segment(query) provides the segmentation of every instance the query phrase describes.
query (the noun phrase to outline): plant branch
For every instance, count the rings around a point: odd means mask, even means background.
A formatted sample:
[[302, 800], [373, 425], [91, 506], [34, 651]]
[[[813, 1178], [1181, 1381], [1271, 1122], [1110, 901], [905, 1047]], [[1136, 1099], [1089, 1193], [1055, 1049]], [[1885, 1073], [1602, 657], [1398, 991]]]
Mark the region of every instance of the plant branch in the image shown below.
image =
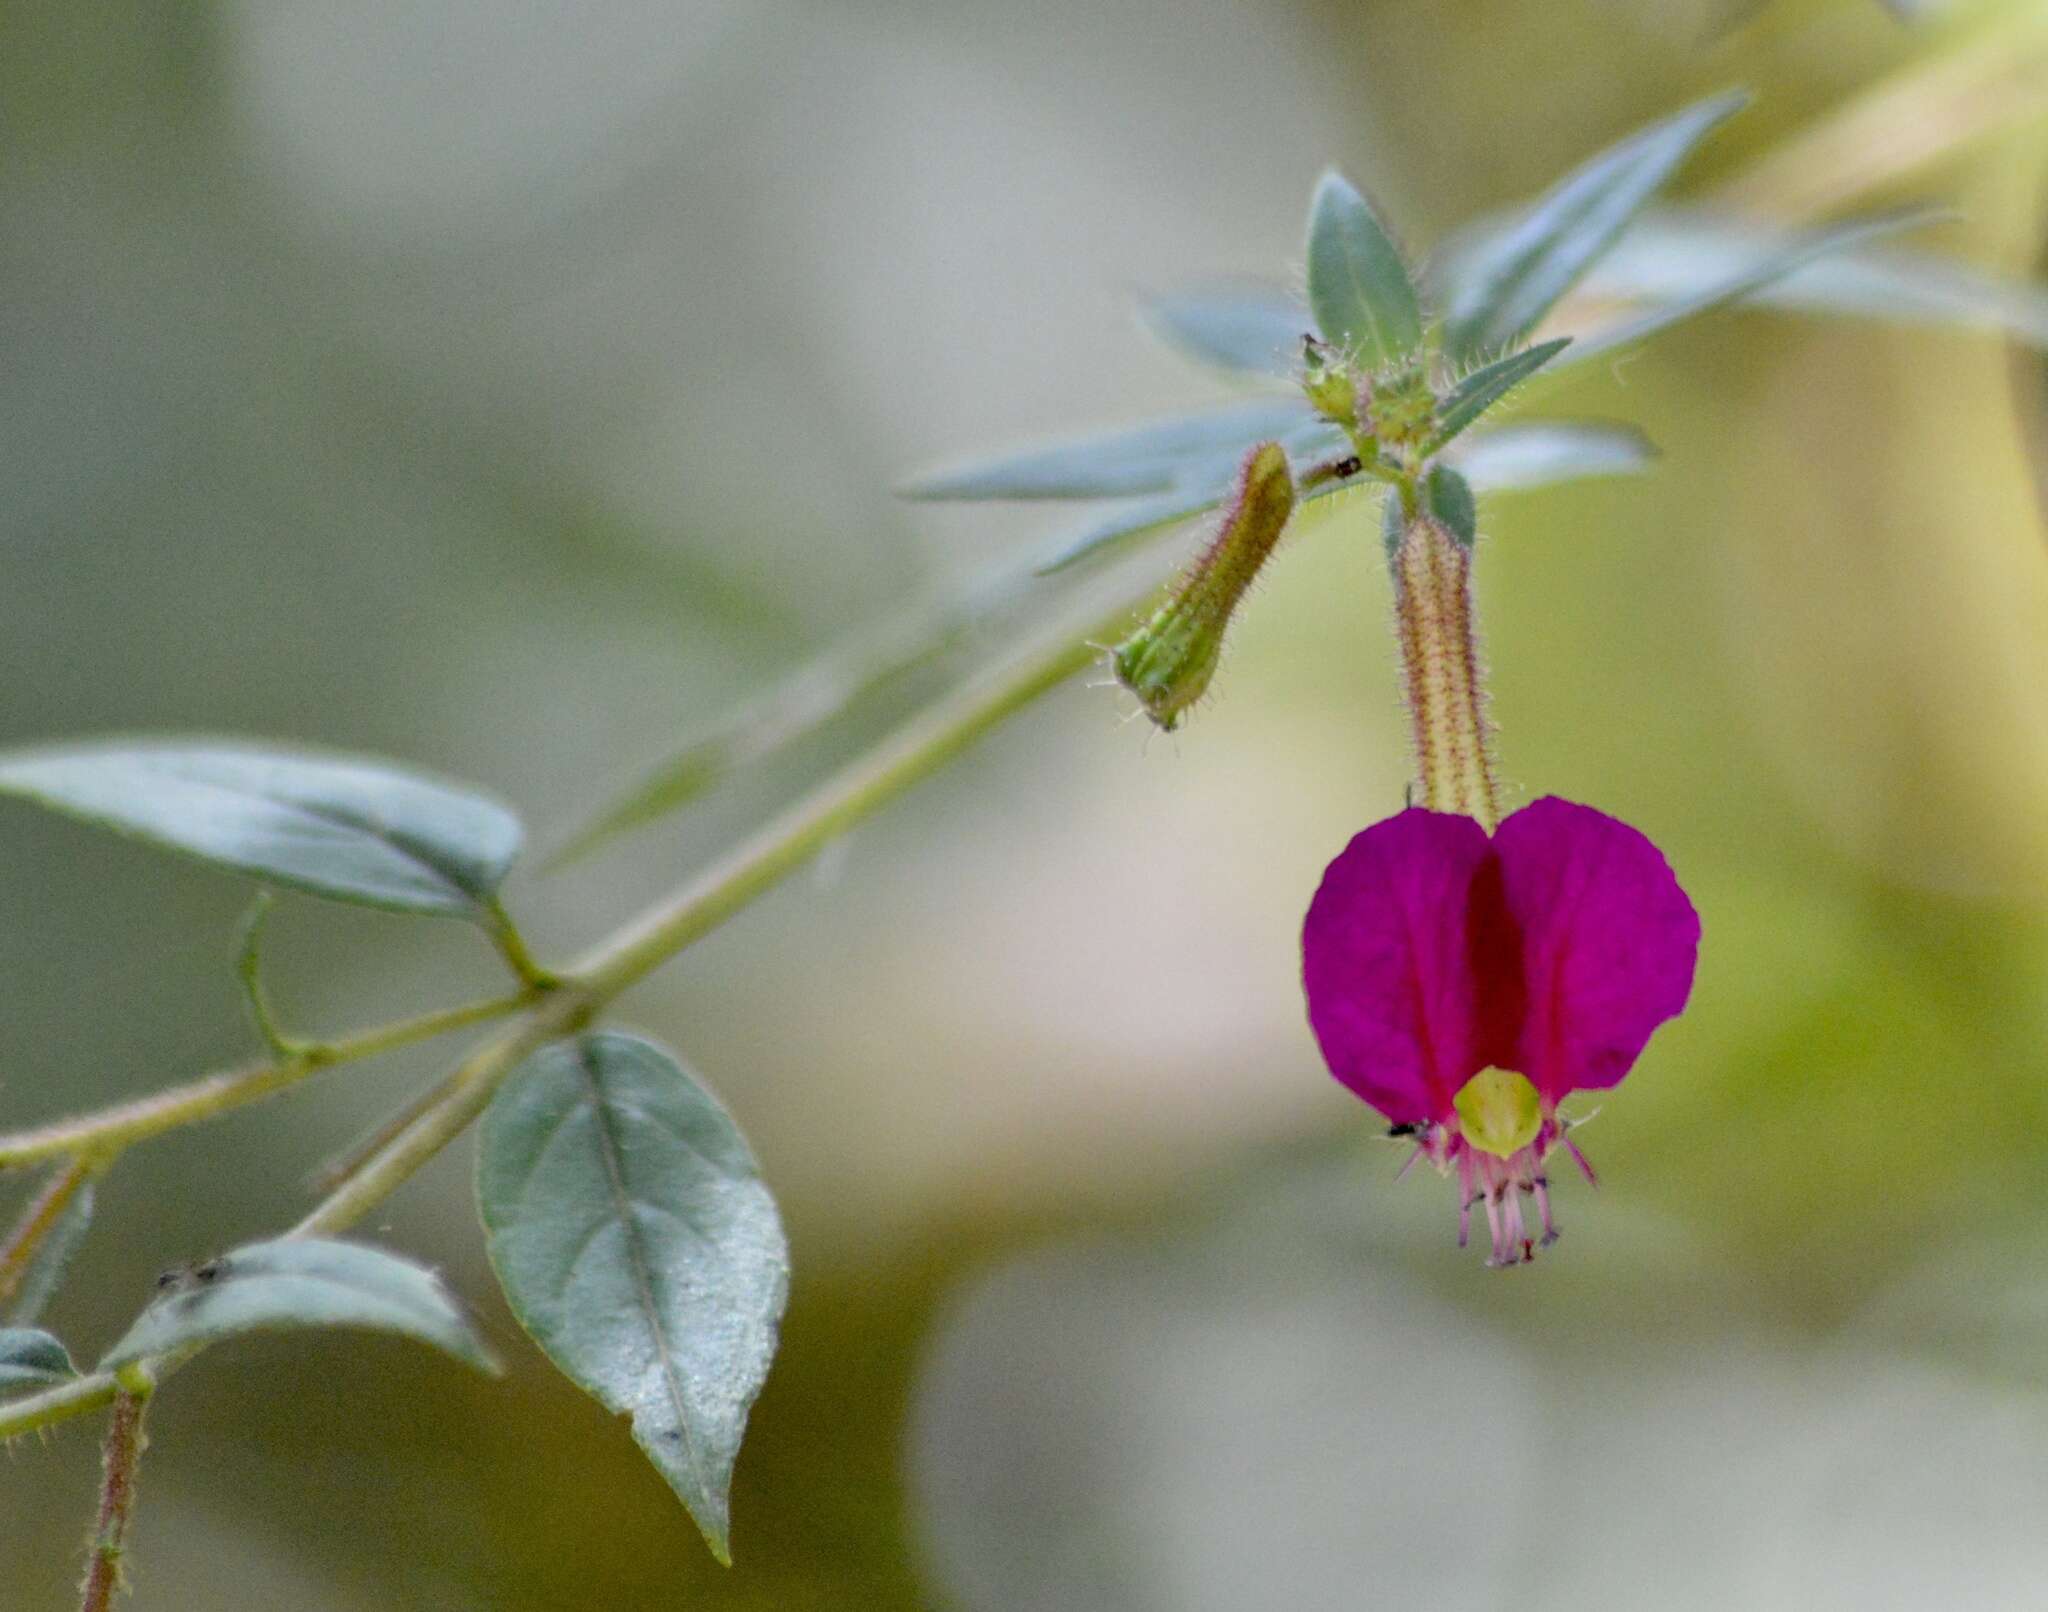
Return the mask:
[[142, 1424], [156, 1381], [145, 1369], [129, 1367], [120, 1374], [114, 1409], [104, 1441], [102, 1490], [86, 1577], [82, 1586], [81, 1612], [107, 1612], [124, 1582], [123, 1564], [128, 1529], [133, 1513], [140, 1457], [148, 1442]]
[[[834, 839], [952, 759], [1009, 716], [1100, 658], [1095, 641], [1120, 635], [1142, 595], [1125, 585], [1102, 595], [1085, 618], [1077, 616], [912, 719], [869, 754], [845, 768], [715, 865], [595, 949], [554, 988], [406, 1022], [417, 1032], [393, 1037], [407, 1026], [393, 1026], [327, 1047], [361, 1056], [366, 1039], [379, 1037], [375, 1051], [440, 1032], [416, 1027], [463, 1013], [462, 1023], [529, 1010], [459, 1064], [433, 1100], [324, 1198], [288, 1235], [335, 1235], [359, 1222], [473, 1122], [501, 1083], [531, 1051], [575, 1030], [627, 988], [760, 895]], [[30, 1398], [0, 1404], [0, 1441], [100, 1408], [122, 1393], [113, 1373], [97, 1372]], [[142, 1362], [160, 1380], [189, 1355]], [[0, 1165], [21, 1158], [19, 1138], [0, 1138]], [[95, 1135], [108, 1135], [103, 1115]], [[268, 1069], [237, 1074], [244, 1081]]]
[[241, 1107], [293, 1085], [321, 1069], [366, 1058], [508, 1015], [532, 1004], [542, 993], [537, 987], [403, 1019], [302, 1048], [285, 1057], [236, 1066], [148, 1096], [0, 1137], [0, 1171], [55, 1157], [85, 1154], [108, 1155], [143, 1139]]
[[28, 1203], [4, 1245], [0, 1245], [0, 1312], [4, 1312], [15, 1299], [41, 1245], [79, 1190], [100, 1171], [100, 1164], [81, 1156], [55, 1171], [39, 1193]]
[[1092, 640], [1117, 636], [1129, 623], [1134, 598], [1128, 585], [1117, 590], [1115, 610], [1105, 612], [1098, 601], [1082, 623], [1071, 619], [1015, 656], [931, 706], [685, 886], [600, 945], [563, 976], [563, 991], [456, 1069], [408, 1124], [358, 1164], [294, 1230], [294, 1235], [330, 1235], [351, 1226], [474, 1121], [504, 1078], [529, 1052], [576, 1027], [644, 976], [769, 889], [835, 838], [953, 758], [1001, 721], [1101, 657]]

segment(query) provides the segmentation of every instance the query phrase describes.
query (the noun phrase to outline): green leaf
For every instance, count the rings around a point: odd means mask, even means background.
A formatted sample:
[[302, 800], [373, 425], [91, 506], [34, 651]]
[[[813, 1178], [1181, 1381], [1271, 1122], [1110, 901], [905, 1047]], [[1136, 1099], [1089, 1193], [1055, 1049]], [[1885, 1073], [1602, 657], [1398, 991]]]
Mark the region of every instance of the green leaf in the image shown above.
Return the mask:
[[1637, 473], [1654, 465], [1658, 453], [1645, 435], [1632, 426], [1582, 422], [1554, 421], [1503, 426], [1463, 439], [1446, 457], [1478, 492], [1495, 492], [1526, 489], [1574, 479]]
[[369, 759], [311, 754], [232, 741], [149, 740], [84, 744], [0, 753], [0, 790], [261, 880], [340, 900], [410, 912], [477, 916], [487, 907], [520, 845], [521, 827], [509, 810], [483, 796]]
[[1508, 346], [1529, 332], [1613, 243], [1634, 216], [1668, 180], [1706, 134], [1745, 104], [1747, 96], [1732, 93], [1701, 102], [1612, 146], [1567, 176], [1466, 262], [1451, 292], [1445, 327], [1446, 348], [1455, 362], [1467, 363]]
[[723, 1107], [664, 1050], [636, 1036], [604, 1031], [543, 1048], [497, 1094], [483, 1121], [475, 1184], [490, 1258], [513, 1312], [554, 1364], [610, 1410], [631, 1416], [633, 1436], [696, 1519], [715, 1555], [729, 1563], [729, 1484], [749, 1408], [769, 1369], [787, 1293], [789, 1259], [779, 1217], [746, 1142]]
[[1466, 478], [1456, 470], [1446, 465], [1434, 466], [1422, 488], [1424, 502], [1430, 513], [1443, 524], [1462, 545], [1469, 549], [1476, 545], [1476, 504], [1473, 490]]
[[94, 1209], [95, 1183], [89, 1179], [80, 1182], [43, 1236], [21, 1277], [11, 1303], [0, 1305], [0, 1323], [21, 1329], [32, 1325], [37, 1320], [60, 1285], [71, 1258], [88, 1230]]
[[1477, 420], [1486, 410], [1569, 346], [1571, 338], [1560, 338], [1530, 347], [1486, 364], [1463, 377], [1441, 401], [1438, 412], [1438, 429], [1428, 451], [1435, 452]]
[[1364, 197], [1335, 170], [1323, 173], [1312, 200], [1307, 239], [1307, 280], [1309, 303], [1324, 341], [1356, 351], [1369, 368], [1406, 359], [1420, 344], [1422, 325], [1415, 289], [1397, 248]]
[[1917, 211], [1855, 221], [1793, 238], [1772, 251], [1760, 253], [1735, 272], [1699, 283], [1691, 292], [1634, 317], [1620, 320], [1584, 334], [1557, 370], [1561, 372], [1587, 360], [1629, 347], [1671, 326], [1705, 312], [1747, 299], [1811, 262], [1926, 222], [1930, 215]]
[[2048, 286], [1991, 274], [1951, 259], [1909, 249], [1856, 249], [1855, 243], [1829, 240], [1824, 252], [1799, 254], [1801, 245], [1836, 235], [1837, 231], [1783, 232], [1696, 212], [1659, 209], [1636, 222], [1587, 277], [1585, 289], [1593, 295], [1665, 303], [1687, 303], [1716, 287], [1747, 279], [1775, 261], [1794, 258], [1790, 266], [1746, 292], [1747, 302], [1782, 309], [1862, 317], [1898, 323], [1961, 326], [2002, 332], [2039, 349], [2048, 349]]
[[77, 1373], [63, 1344], [49, 1333], [29, 1328], [0, 1328], [0, 1395], [9, 1395], [47, 1388], [75, 1377]]
[[1309, 313], [1274, 287], [1247, 285], [1218, 287], [1146, 298], [1139, 315], [1147, 329], [1185, 356], [1235, 374], [1291, 380], [1299, 360], [1303, 338], [1313, 322]]
[[1161, 491], [1178, 485], [1190, 468], [1220, 456], [1234, 461], [1254, 442], [1285, 434], [1314, 416], [1303, 398], [1293, 397], [1252, 400], [1226, 408], [1173, 416], [1134, 427], [929, 473], [898, 488], [902, 496], [924, 500], [1016, 500], [1114, 497]]
[[[1476, 545], [1476, 504], [1471, 486], [1459, 472], [1442, 465], [1434, 467], [1420, 489], [1424, 510], [1446, 528], [1467, 551]], [[1383, 548], [1390, 567], [1394, 565], [1407, 525], [1400, 496], [1389, 490], [1381, 508]]]
[[1121, 544], [1193, 518], [1217, 506], [1229, 492], [1229, 478], [1227, 473], [1219, 483], [1198, 485], [1156, 497], [1119, 503], [1090, 518], [1063, 536], [1034, 568], [1040, 577], [1056, 573]]
[[370, 1245], [319, 1238], [286, 1238], [247, 1245], [204, 1264], [165, 1276], [160, 1293], [101, 1361], [101, 1370], [250, 1332], [340, 1327], [392, 1332], [424, 1342], [479, 1370], [494, 1373], [500, 1369], [461, 1307], [429, 1269]]

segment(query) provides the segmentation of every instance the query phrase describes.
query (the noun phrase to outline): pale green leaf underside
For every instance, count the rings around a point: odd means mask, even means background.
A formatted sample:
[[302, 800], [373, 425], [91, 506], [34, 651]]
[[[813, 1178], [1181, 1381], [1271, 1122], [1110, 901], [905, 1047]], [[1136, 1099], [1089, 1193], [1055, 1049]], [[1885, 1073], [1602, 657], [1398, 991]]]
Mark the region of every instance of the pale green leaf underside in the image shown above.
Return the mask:
[[1641, 313], [1606, 324], [1582, 335], [1554, 369], [1558, 373], [1591, 359], [1618, 352], [1695, 316], [1758, 296], [1811, 263], [1919, 225], [1928, 219], [1924, 212], [1859, 219], [1828, 229], [1791, 237], [1772, 250], [1761, 252], [1723, 276], [1706, 279], [1685, 295], [1665, 301]]
[[76, 1376], [76, 1371], [62, 1343], [49, 1333], [26, 1327], [0, 1328], [0, 1396], [30, 1393], [55, 1385]]
[[371, 759], [310, 754], [234, 741], [142, 740], [82, 744], [0, 753], [0, 791], [265, 881], [344, 901], [418, 913], [475, 915], [489, 902], [518, 850], [522, 833], [517, 818], [493, 800]]
[[71, 1259], [90, 1225], [95, 1201], [95, 1184], [89, 1179], [80, 1184], [49, 1227], [23, 1274], [12, 1302], [0, 1310], [0, 1323], [17, 1328], [32, 1327], [60, 1285]]
[[1584, 290], [1594, 295], [1660, 303], [1689, 303], [1714, 286], [1744, 281], [1775, 261], [1787, 266], [1744, 294], [1747, 301], [1769, 307], [1907, 323], [1973, 327], [2000, 332], [2048, 350], [2048, 286], [1990, 274], [1957, 261], [1909, 249], [1848, 249], [1835, 231], [1781, 232], [1696, 212], [1661, 209], [1638, 220], [1588, 274]]
[[1308, 311], [1273, 288], [1259, 285], [1215, 286], [1152, 297], [1141, 304], [1140, 317], [1147, 329], [1188, 358], [1235, 374], [1268, 379], [1291, 380], [1299, 363], [1303, 336], [1310, 333], [1314, 321]]
[[604, 1031], [553, 1045], [532, 1056], [497, 1095], [483, 1121], [475, 1184], [490, 1258], [514, 1313], [555, 1365], [608, 1408], [631, 1417], [633, 1436], [694, 1516], [715, 1554], [728, 1560], [729, 1484], [749, 1409], [772, 1361], [788, 1283], [788, 1256], [779, 1216], [745, 1140], [721, 1105], [664, 1050], [636, 1036]]
[[1745, 104], [1744, 95], [1724, 95], [1698, 104], [1642, 130], [1595, 156], [1543, 195], [1464, 264], [1464, 272], [1451, 289], [1444, 330], [1446, 348], [1455, 362], [1465, 363], [1506, 348], [1528, 333], [1614, 242], [1633, 217], [1667, 181], [1707, 133]]
[[1446, 461], [1458, 469], [1476, 492], [1486, 493], [1522, 490], [1577, 479], [1632, 474], [1649, 469], [1657, 460], [1657, 450], [1644, 434], [1632, 426], [1589, 422], [1549, 421], [1505, 425], [1465, 438], [1446, 454]]
[[491, 1373], [499, 1369], [462, 1308], [430, 1269], [367, 1244], [316, 1238], [286, 1238], [248, 1245], [166, 1280], [165, 1288], [100, 1362], [104, 1369], [249, 1332], [341, 1328], [391, 1332], [428, 1344], [477, 1369]]
[[1369, 203], [1342, 175], [1329, 170], [1320, 179], [1311, 206], [1306, 252], [1308, 301], [1321, 336], [1328, 343], [1355, 351], [1370, 368], [1407, 358], [1421, 342], [1422, 323], [1415, 289], [1399, 252]]
[[899, 489], [904, 496], [924, 500], [1015, 500], [1114, 497], [1165, 491], [1180, 484], [1189, 468], [1215, 456], [1217, 451], [1282, 434], [1301, 425], [1311, 412], [1303, 398], [1256, 399], [1217, 409], [1171, 416], [1139, 425], [938, 470], [912, 480]]
[[[1183, 480], [1170, 490], [1150, 497], [1111, 504], [1061, 535], [1034, 568], [1039, 576], [1049, 575], [1185, 521], [1218, 506], [1228, 494], [1245, 455], [1255, 443], [1270, 437], [1249, 437], [1185, 468]], [[1290, 429], [1278, 437], [1297, 473], [1318, 461], [1348, 450], [1341, 430], [1304, 412], [1297, 413]]]

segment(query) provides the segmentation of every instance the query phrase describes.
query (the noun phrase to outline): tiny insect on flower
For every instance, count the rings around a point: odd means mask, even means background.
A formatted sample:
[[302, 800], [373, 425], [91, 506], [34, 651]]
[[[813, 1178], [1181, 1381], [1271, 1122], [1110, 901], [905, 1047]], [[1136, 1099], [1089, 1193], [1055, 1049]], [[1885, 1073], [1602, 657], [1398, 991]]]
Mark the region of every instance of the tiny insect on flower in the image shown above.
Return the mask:
[[1690, 993], [1700, 935], [1698, 916], [1660, 851], [1641, 832], [1592, 808], [1549, 797], [1511, 814], [1491, 839], [1471, 817], [1410, 809], [1361, 831], [1329, 866], [1308, 911], [1303, 932], [1304, 981], [1311, 1027], [1335, 1078], [1384, 1115], [1441, 1173], [1456, 1173], [1461, 1193], [1459, 1242], [1466, 1243], [1473, 1204], [1483, 1204], [1492, 1234], [1492, 1265], [1531, 1260], [1538, 1238], [1524, 1232], [1521, 1196], [1534, 1197], [1544, 1245], [1556, 1238], [1544, 1162], [1561, 1145], [1593, 1179], [1557, 1108], [1569, 1092], [1612, 1088], [1628, 1074], [1657, 1026], [1681, 1013]]

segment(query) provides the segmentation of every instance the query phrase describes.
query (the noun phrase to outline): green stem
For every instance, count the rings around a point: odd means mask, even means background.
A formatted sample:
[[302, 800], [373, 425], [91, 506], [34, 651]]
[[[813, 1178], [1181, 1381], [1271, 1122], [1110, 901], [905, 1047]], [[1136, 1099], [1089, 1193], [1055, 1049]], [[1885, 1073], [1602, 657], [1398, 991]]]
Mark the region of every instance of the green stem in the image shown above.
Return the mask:
[[[1001, 721], [1100, 658], [1096, 643], [1119, 635], [1128, 625], [1137, 597], [1127, 588], [1117, 591], [1115, 609], [1089, 614], [1085, 628], [1070, 624], [933, 705], [862, 759], [837, 774], [697, 879], [595, 949], [554, 989], [467, 1009], [470, 1023], [524, 1006], [530, 1011], [469, 1056], [448, 1079], [441, 1096], [367, 1159], [288, 1234], [295, 1236], [334, 1235], [356, 1224], [469, 1126], [504, 1080], [531, 1051], [577, 1029], [613, 998], [795, 870], [826, 844], [952, 759]], [[101, 1371], [27, 1399], [0, 1404], [0, 1441], [105, 1406], [121, 1391], [113, 1375]], [[190, 1355], [143, 1362], [160, 1380]], [[0, 1137], [0, 1164], [11, 1140]]]
[[530, 952], [520, 931], [500, 901], [494, 897], [488, 908], [488, 929], [494, 943], [513, 972], [530, 990], [545, 990], [557, 983], [556, 976], [539, 965]]
[[962, 752], [1007, 717], [1101, 658], [1095, 642], [1119, 637], [1129, 626], [1132, 606], [1128, 599], [1077, 635], [1071, 627], [938, 702], [865, 757], [845, 769], [663, 903], [656, 906], [580, 962], [570, 977], [600, 1005], [714, 928], [818, 852], [826, 844]]
[[352, 1226], [465, 1129], [480, 1114], [501, 1082], [529, 1052], [571, 1030], [649, 973], [778, 882], [841, 834], [959, 754], [1001, 721], [1100, 658], [1095, 642], [1117, 636], [1130, 622], [1132, 598], [1124, 591], [1113, 613], [1091, 613], [1085, 630], [1069, 625], [933, 705], [873, 751], [844, 769], [689, 884], [590, 953], [565, 975], [562, 994], [485, 1046], [444, 1081], [435, 1100], [337, 1186], [294, 1230], [294, 1235], [328, 1235]]
[[63, 1155], [110, 1154], [146, 1138], [244, 1106], [293, 1085], [321, 1069], [366, 1058], [509, 1015], [535, 1002], [541, 992], [531, 989], [379, 1025], [335, 1040], [302, 1048], [288, 1057], [235, 1067], [132, 1101], [0, 1137], [0, 1171]]
[[308, 1054], [313, 1050], [312, 1044], [289, 1036], [282, 1030], [273, 1012], [261, 980], [261, 935], [272, 901], [271, 892], [260, 889], [244, 920], [237, 959], [237, 974], [243, 988], [247, 1008], [257, 1031], [276, 1061], [283, 1062]]

